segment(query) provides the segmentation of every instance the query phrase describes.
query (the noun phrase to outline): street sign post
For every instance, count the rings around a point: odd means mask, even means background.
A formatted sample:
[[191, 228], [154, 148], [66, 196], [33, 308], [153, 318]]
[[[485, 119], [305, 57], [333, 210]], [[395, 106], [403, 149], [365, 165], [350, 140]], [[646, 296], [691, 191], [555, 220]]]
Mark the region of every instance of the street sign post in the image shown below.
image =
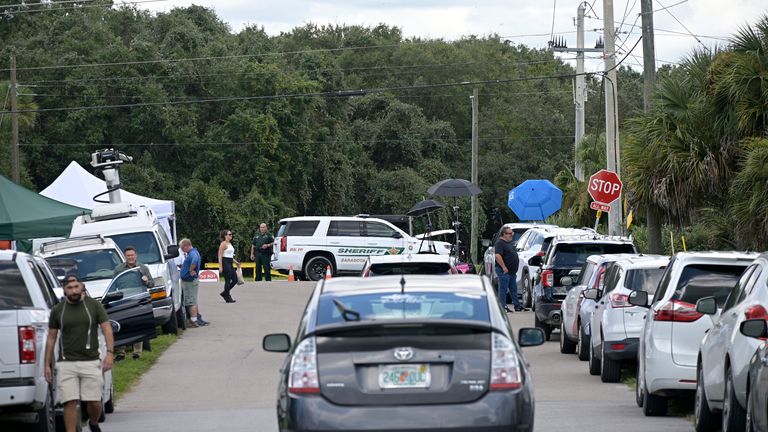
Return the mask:
[[[608, 205], [620, 197], [623, 185], [617, 174], [614, 172], [603, 169], [590, 176], [588, 184], [588, 191], [590, 195], [596, 203], [602, 204], [609, 208]], [[600, 210], [605, 210], [601, 208]]]

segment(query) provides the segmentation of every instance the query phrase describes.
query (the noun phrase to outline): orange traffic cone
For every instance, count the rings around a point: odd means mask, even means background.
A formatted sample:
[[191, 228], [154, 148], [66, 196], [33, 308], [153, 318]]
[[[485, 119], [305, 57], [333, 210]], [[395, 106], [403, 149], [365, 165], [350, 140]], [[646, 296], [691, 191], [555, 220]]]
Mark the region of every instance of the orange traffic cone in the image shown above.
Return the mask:
[[295, 278], [293, 268], [292, 266], [289, 267], [288, 280], [290, 282], [294, 282], [295, 280]]
[[331, 279], [332, 277], [331, 267], [329, 266], [327, 266], [326, 275], [325, 274], [325, 279]]

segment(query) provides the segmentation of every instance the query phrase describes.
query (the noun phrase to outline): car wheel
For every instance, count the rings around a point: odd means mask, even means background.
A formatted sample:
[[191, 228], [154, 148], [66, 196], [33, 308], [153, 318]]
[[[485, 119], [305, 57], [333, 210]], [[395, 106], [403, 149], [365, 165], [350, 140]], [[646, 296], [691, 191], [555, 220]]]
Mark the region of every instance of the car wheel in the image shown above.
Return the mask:
[[[747, 401], [746, 417], [745, 422], [745, 432], [754, 432], [756, 431], [753, 418], [754, 416], [754, 405], [752, 400], [752, 396], [748, 390], [746, 397]], [[749, 383], [749, 376], [747, 379]]]
[[644, 380], [643, 367], [640, 361], [638, 360], [636, 379], [635, 391], [636, 401], [637, 406], [643, 408], [644, 396], [645, 383]]
[[523, 303], [523, 307], [527, 308], [531, 308], [532, 304], [532, 298], [530, 290], [530, 279], [526, 271], [523, 275], [523, 285], [522, 292], [523, 300], [522, 298]]
[[317, 281], [324, 278], [328, 267], [331, 267], [331, 273], [333, 273], [333, 268], [329, 259], [323, 256], [314, 256], [309, 259], [306, 263], [304, 267], [303, 272], [307, 279], [313, 281]]
[[601, 369], [600, 360], [596, 358], [593, 347], [592, 347], [590, 342], [588, 349], [588, 361], [589, 371], [590, 375], [599, 375]]
[[569, 340], [565, 332], [565, 325], [563, 321], [561, 321], [560, 330], [560, 352], [564, 354], [572, 354], [576, 352], [576, 343]]
[[56, 432], [57, 420], [55, 410], [55, 403], [52, 386], [49, 385], [48, 391], [46, 397], [45, 405], [37, 411], [38, 422], [30, 427], [30, 430], [37, 432]]
[[534, 314], [534, 317], [535, 327], [540, 328], [544, 331], [545, 339], [545, 340], [549, 340], [551, 335], [552, 330], [550, 326], [544, 322], [540, 320], [536, 314]]
[[667, 398], [649, 393], [644, 381], [643, 382], [643, 396], [644, 398], [642, 404], [643, 412], [645, 416], [666, 416], [668, 408]]
[[590, 338], [585, 332], [583, 327], [579, 321], [578, 325], [579, 329], [578, 335], [578, 339], [576, 349], [577, 355], [579, 360], [583, 361], [587, 361], [589, 358], [589, 354], [588, 350], [590, 345]]
[[605, 349], [606, 345], [605, 340], [601, 345], [601, 350], [602, 357], [601, 361], [600, 376], [602, 382], [611, 383], [619, 382], [621, 377], [621, 362], [607, 358]]
[[110, 392], [110, 399], [104, 403], [104, 411], [108, 414], [112, 414], [114, 411], [114, 393], [113, 388]]
[[177, 324], [177, 328], [186, 329], [186, 307], [185, 307], [183, 302], [183, 298], [182, 297], [181, 308], [176, 312], [175, 316]]
[[694, 424], [696, 432], [707, 432], [716, 430], [717, 420], [716, 416], [709, 407], [706, 397], [703, 382], [703, 371], [700, 363], [697, 369], [697, 384], [694, 398]]
[[176, 316], [176, 311], [174, 306], [172, 306], [171, 315], [167, 322], [162, 325], [163, 334], [178, 334], [178, 328]]
[[737, 400], [733, 384], [732, 370], [729, 367], [726, 372], [725, 387], [725, 397], [723, 403], [722, 420], [722, 424], [721, 428], [722, 432], [744, 431], [745, 427], [746, 413], [744, 409]]

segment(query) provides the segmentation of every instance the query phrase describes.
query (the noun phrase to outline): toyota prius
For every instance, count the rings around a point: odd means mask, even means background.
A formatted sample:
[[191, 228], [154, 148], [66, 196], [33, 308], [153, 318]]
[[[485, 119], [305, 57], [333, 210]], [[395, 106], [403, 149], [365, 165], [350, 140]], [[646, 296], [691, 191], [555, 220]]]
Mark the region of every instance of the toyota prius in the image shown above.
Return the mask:
[[263, 346], [267, 351], [288, 353], [281, 371], [277, 405], [278, 424], [282, 431], [533, 431], [534, 402], [531, 378], [519, 347], [538, 345], [545, 341], [541, 329], [523, 328], [515, 341], [507, 316], [500, 307], [489, 280], [483, 276], [400, 275], [371, 278], [339, 278], [318, 282], [305, 309], [295, 342], [286, 334], [265, 335]]

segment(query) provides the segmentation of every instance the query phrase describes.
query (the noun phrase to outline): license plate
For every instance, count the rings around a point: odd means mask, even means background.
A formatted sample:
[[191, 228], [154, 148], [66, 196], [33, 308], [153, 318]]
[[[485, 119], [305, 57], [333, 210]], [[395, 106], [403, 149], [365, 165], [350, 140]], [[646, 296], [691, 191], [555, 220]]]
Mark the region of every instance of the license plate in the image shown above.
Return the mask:
[[431, 381], [431, 377], [429, 364], [398, 364], [394, 365], [380, 365], [378, 379], [380, 388], [384, 389], [403, 388], [429, 388]]

